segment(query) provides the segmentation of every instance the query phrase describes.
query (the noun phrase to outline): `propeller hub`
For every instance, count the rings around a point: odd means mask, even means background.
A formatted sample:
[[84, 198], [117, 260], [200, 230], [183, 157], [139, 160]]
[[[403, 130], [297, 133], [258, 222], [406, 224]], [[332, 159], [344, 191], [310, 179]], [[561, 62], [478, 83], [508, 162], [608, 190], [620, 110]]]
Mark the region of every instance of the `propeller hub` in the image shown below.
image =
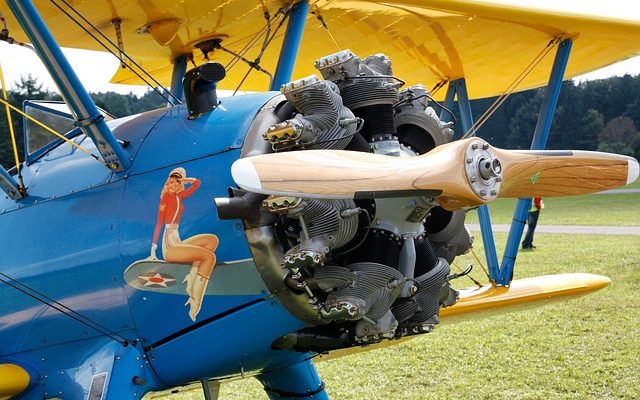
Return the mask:
[[481, 159], [479, 163], [479, 174], [484, 180], [488, 180], [494, 177], [500, 176], [501, 170], [502, 170], [500, 161], [496, 157], [491, 159]]
[[495, 155], [491, 147], [483, 139], [475, 138], [470, 141], [465, 154], [465, 170], [467, 179], [470, 186], [476, 195], [486, 202], [490, 201], [497, 197], [502, 179], [502, 166], [500, 161]]

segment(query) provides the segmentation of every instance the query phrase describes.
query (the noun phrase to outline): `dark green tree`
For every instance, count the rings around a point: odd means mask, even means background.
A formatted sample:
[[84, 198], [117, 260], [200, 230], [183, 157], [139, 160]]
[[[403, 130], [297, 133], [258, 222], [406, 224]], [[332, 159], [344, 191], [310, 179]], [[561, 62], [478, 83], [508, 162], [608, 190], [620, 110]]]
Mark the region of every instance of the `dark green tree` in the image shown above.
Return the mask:
[[[167, 106], [167, 100], [156, 91], [149, 89], [143, 96], [139, 97], [135, 97], [132, 103], [132, 111], [134, 114]], [[162, 92], [162, 88], [158, 88], [158, 91]]]
[[637, 129], [633, 120], [628, 117], [620, 116], [609, 121], [602, 130], [598, 137], [598, 150], [623, 154], [631, 156], [635, 156], [637, 150], [640, 145], [640, 133]]
[[[511, 94], [493, 114], [478, 130], [477, 135], [485, 139], [495, 146], [505, 148], [509, 147], [509, 143], [512, 143], [519, 134], [511, 132], [511, 121], [516, 112], [522, 107], [530, 102], [532, 98], [536, 96], [537, 90], [530, 90]], [[489, 99], [483, 99], [472, 102], [472, 110], [477, 120], [495, 102], [497, 98], [491, 98]], [[530, 147], [528, 142], [526, 148]]]
[[117, 118], [126, 116], [132, 114], [131, 106], [132, 98], [136, 98], [133, 94], [123, 95], [113, 92], [102, 92], [98, 93], [92, 93], [91, 96], [97, 106], [105, 110]]
[[581, 126], [581, 132], [575, 139], [575, 146], [572, 148], [587, 150], [596, 150], [597, 146], [598, 136], [604, 127], [604, 116], [599, 111], [592, 109], [588, 109], [581, 117], [579, 125]]
[[543, 98], [543, 92], [537, 89], [528, 100], [520, 105], [509, 120], [509, 124], [506, 130], [506, 147], [513, 149], [526, 149], [530, 148], [532, 139], [534, 134]]

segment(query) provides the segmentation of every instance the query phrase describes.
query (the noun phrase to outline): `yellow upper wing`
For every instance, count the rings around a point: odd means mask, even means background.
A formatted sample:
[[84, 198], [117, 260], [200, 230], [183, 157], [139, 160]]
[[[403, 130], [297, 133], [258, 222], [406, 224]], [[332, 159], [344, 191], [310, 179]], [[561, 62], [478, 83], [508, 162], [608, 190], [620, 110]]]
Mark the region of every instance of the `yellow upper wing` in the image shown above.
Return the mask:
[[[591, 71], [640, 53], [640, 21], [629, 21], [575, 14], [560, 14], [548, 10], [501, 5], [485, 1], [459, 0], [408, 0], [377, 2], [363, 1], [313, 0], [293, 76], [297, 78], [315, 73], [314, 62], [317, 58], [344, 49], [350, 49], [361, 57], [380, 52], [387, 54], [394, 63], [394, 74], [411, 84], [420, 83], [432, 87], [439, 82], [466, 77], [470, 98], [481, 98], [503, 93], [516, 78], [555, 37], [572, 38], [574, 43], [566, 74], [570, 77]], [[195, 0], [76, 0], [68, 2], [115, 42], [114, 19], [121, 19], [124, 50], [163, 84], [169, 85], [173, 58], [193, 52], [196, 63], [202, 62], [202, 55], [193, 45], [208, 38], [221, 38], [223, 47], [239, 52], [265, 27], [264, 10], [274, 17], [281, 8], [291, 5], [292, 1], [246, 0], [209, 1]], [[104, 50], [47, 0], [35, 0], [35, 4], [62, 46], [98, 50]], [[518, 90], [546, 85], [553, 58], [553, 51], [518, 85]], [[269, 71], [274, 71], [286, 24], [277, 31], [259, 65]], [[253, 70], [241, 88], [247, 90], [265, 90], [270, 82], [267, 75]], [[238, 62], [219, 87], [234, 89], [250, 67]], [[138, 78], [127, 69], [119, 69], [112, 82], [140, 84]], [[8, 19], [10, 32], [15, 37], [26, 40], [4, 4], [1, 9]], [[217, 50], [209, 57], [226, 65], [232, 59], [229, 54]], [[263, 40], [257, 40], [245, 57], [253, 61], [259, 53]], [[278, 26], [277, 19], [270, 27], [273, 33]], [[326, 23], [328, 30], [324, 28], [318, 16]]]

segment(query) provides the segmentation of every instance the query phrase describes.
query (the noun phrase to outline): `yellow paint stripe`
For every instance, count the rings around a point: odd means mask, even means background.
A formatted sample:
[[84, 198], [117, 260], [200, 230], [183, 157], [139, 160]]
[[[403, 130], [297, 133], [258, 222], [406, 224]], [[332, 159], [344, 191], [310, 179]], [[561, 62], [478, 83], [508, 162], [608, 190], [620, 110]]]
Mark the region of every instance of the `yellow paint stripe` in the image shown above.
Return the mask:
[[19, 366], [12, 364], [0, 364], [0, 398], [14, 396], [22, 392], [29, 386], [30, 380], [30, 376], [28, 372]]

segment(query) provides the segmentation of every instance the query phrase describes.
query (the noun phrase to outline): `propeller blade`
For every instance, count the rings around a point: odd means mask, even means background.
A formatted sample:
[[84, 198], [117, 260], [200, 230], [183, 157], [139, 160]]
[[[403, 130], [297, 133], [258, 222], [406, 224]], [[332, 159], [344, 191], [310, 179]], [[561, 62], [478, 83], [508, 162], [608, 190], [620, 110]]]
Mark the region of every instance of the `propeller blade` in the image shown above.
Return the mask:
[[259, 155], [237, 160], [232, 167], [232, 176], [239, 187], [252, 192], [300, 197], [331, 198], [395, 197], [418, 194], [436, 196], [439, 203], [449, 209], [456, 209], [467, 206], [473, 206], [485, 203], [494, 197], [487, 193], [484, 197], [470, 187], [465, 171], [460, 165], [471, 146], [478, 147], [477, 142], [486, 143], [479, 139], [471, 138], [439, 146], [428, 153], [417, 157], [396, 157], [360, 152], [337, 150], [311, 150]]
[[600, 152], [582, 151], [556, 151], [552, 150], [532, 151], [521, 151], [494, 149], [496, 155], [501, 161], [503, 168], [503, 182], [498, 197], [550, 197], [579, 195], [603, 191], [625, 185], [636, 180], [639, 173], [639, 166], [637, 161], [633, 158], [621, 155]]
[[309, 150], [259, 155], [238, 160], [232, 165], [232, 176], [240, 188], [256, 193], [319, 198], [363, 198], [426, 195], [434, 197], [442, 207], [452, 210], [484, 204], [498, 197], [564, 196], [596, 192], [623, 185], [636, 179], [638, 175], [638, 162], [632, 158], [613, 154], [581, 151], [520, 151], [497, 149], [478, 138], [468, 138], [437, 147], [428, 153], [415, 157], [398, 157], [339, 150]]
[[232, 167], [232, 176], [236, 183], [242, 188], [253, 192], [303, 197], [332, 198], [355, 198], [357, 193], [364, 191], [376, 192], [380, 191], [419, 190], [412, 184], [421, 174], [417, 158], [400, 158], [360, 152], [333, 150], [307, 150], [261, 155], [237, 160]]

